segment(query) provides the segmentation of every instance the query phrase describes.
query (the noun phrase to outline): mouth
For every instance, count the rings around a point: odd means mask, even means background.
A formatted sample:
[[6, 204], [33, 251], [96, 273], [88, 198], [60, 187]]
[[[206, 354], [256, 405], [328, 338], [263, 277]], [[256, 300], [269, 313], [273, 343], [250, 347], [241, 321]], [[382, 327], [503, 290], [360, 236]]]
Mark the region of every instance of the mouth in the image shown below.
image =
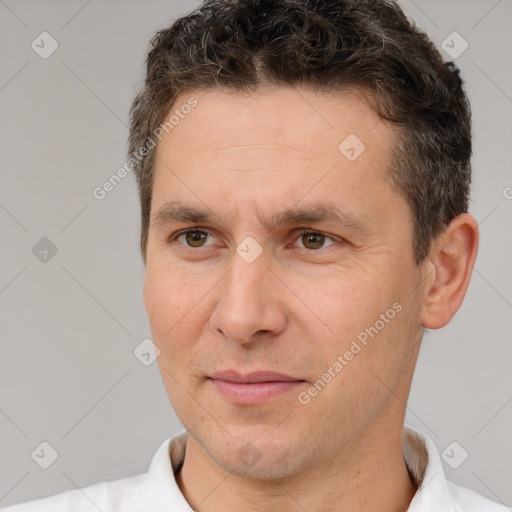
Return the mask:
[[241, 374], [234, 370], [226, 370], [215, 373], [208, 378], [219, 394], [233, 403], [239, 405], [255, 405], [267, 402], [284, 394], [295, 390], [307, 381], [281, 373], [266, 371], [257, 371], [245, 374]]

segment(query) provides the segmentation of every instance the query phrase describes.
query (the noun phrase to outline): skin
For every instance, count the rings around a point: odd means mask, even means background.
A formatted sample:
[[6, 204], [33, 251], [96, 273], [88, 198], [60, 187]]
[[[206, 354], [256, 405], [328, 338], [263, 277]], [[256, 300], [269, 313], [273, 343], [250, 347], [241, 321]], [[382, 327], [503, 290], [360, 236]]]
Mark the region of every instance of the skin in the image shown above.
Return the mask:
[[[161, 352], [158, 363], [168, 395], [189, 436], [184, 463], [176, 481], [193, 509], [201, 512], [236, 510], [262, 511], [345, 510], [394, 512], [406, 510], [415, 492], [402, 455], [402, 431], [406, 405], [423, 329], [445, 326], [459, 307], [467, 288], [478, 245], [477, 222], [468, 214], [458, 216], [433, 244], [427, 261], [416, 266], [413, 256], [413, 223], [411, 209], [386, 176], [397, 128], [382, 121], [360, 93], [353, 91], [336, 96], [300, 88], [275, 87], [247, 95], [219, 89], [192, 92], [176, 101], [178, 107], [193, 95], [199, 105], [158, 143], [144, 287], [144, 300], [154, 341]], [[257, 370], [278, 371], [304, 381], [296, 389], [258, 405], [236, 405], [221, 395], [208, 377], [225, 368], [245, 373]], [[323, 203], [338, 204], [366, 227], [337, 223], [266, 225], [265, 220], [278, 211]], [[396, 303], [403, 308], [305, 405], [298, 400], [349, 348], [363, 330], [372, 326]], [[171, 200], [209, 211], [213, 218], [207, 222], [157, 221], [159, 210]], [[367, 147], [355, 161], [349, 161], [337, 147], [350, 134], [355, 134]], [[250, 264], [235, 251], [249, 235], [259, 244], [263, 252]], [[209, 233], [200, 243], [180, 234], [185, 228]], [[302, 236], [301, 228], [321, 238]], [[257, 462], [240, 455], [251, 451]]]

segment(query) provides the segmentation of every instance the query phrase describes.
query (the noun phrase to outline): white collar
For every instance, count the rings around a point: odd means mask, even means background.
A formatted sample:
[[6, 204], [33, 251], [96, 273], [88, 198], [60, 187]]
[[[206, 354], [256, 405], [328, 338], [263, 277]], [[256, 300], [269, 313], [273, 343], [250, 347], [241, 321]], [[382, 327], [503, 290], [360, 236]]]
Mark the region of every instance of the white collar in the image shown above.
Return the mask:
[[418, 488], [408, 508], [408, 512], [432, 512], [436, 511], [455, 512], [441, 460], [435, 444], [421, 432], [404, 424], [403, 437], [403, 446], [404, 458], [410, 474]]

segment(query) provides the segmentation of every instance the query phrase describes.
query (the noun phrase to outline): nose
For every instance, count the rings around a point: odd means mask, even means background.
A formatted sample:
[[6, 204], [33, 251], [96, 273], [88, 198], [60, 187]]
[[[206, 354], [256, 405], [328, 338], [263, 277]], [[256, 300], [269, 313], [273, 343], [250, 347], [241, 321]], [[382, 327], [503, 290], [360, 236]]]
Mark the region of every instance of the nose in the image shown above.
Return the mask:
[[284, 330], [287, 319], [283, 299], [285, 295], [282, 289], [282, 285], [269, 266], [269, 262], [264, 252], [254, 261], [249, 264], [235, 252], [231, 269], [227, 274], [218, 289], [219, 297], [210, 319], [211, 327], [226, 338], [242, 344], [246, 344], [257, 339], [262, 335], [266, 334], [265, 339], [278, 334]]

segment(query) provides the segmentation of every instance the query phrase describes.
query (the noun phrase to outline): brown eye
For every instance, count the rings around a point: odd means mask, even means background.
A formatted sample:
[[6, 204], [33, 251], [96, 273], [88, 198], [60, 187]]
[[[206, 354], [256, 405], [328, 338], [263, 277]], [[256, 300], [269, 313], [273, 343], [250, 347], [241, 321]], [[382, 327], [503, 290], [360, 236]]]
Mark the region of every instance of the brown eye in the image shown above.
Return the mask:
[[302, 237], [302, 241], [305, 247], [309, 249], [317, 249], [322, 247], [323, 246], [325, 237], [324, 236], [320, 234], [313, 233], [311, 234], [304, 234]]
[[185, 237], [186, 245], [193, 247], [202, 247], [207, 238], [208, 233], [201, 231], [187, 231], [189, 232], [182, 233], [179, 237]]
[[[319, 249], [333, 245], [332, 238], [321, 233], [313, 232], [304, 232], [299, 238], [303, 248], [312, 250]], [[326, 241], [330, 241], [329, 245], [325, 245]]]

